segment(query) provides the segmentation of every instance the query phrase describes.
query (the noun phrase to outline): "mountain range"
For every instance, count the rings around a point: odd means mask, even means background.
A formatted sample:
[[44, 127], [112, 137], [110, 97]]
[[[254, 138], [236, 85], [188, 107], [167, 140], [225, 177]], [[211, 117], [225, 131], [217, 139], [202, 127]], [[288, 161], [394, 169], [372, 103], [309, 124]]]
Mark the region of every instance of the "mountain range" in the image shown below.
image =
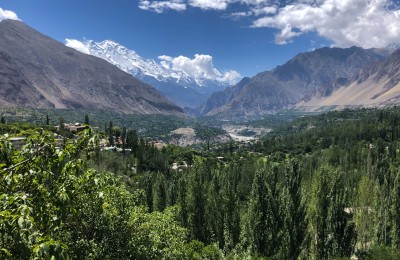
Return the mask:
[[[147, 59], [143, 58], [133, 50], [131, 50], [120, 44], [111, 40], [107, 40], [100, 42], [96, 42], [89, 40], [83, 41], [71, 40], [67, 39], [67, 46], [74, 47], [80, 51], [104, 59], [124, 71], [149, 84], [157, 89], [167, 98], [181, 107], [196, 108], [200, 106], [212, 93], [223, 90], [232, 83], [224, 79], [224, 74], [216, 70], [217, 77], [211, 78], [201, 74], [196, 74], [190, 73], [184, 68], [178, 70], [164, 61], [158, 62], [152, 59]], [[77, 45], [69, 44], [72, 41], [77, 42], [79, 47], [75, 47]]]
[[[251, 78], [244, 78], [235, 85], [226, 88], [227, 82], [221, 79], [225, 76], [219, 72], [215, 75], [222, 77], [212, 79], [205, 77], [191, 75], [183, 69], [179, 71], [164, 64], [142, 58], [134, 52], [113, 41], [105, 41], [98, 43], [91, 41], [86, 42], [87, 54], [75, 50], [36, 31], [20, 21], [6, 20], [0, 22], [0, 107], [60, 108], [82, 108], [105, 109], [123, 113], [164, 114], [183, 115], [183, 110], [169, 100], [192, 109], [199, 107], [197, 113], [210, 116], [215, 115], [248, 116], [268, 114], [291, 108], [307, 111], [325, 110], [346, 107], [378, 107], [395, 105], [400, 102], [400, 52], [399, 45], [394, 44], [382, 49], [363, 49], [358, 47], [344, 48], [323, 48], [297, 55], [286, 63], [270, 71], [262, 72]], [[143, 79], [160, 89], [163, 95], [150, 85], [142, 82], [137, 77]], [[207, 99], [205, 97], [213, 92], [222, 88]]]
[[345, 48], [330, 48], [326, 47], [309, 52], [299, 54], [285, 64], [270, 71], [262, 72], [251, 78], [245, 78], [235, 86], [229, 87], [221, 92], [214, 93], [201, 108], [201, 114], [206, 115], [222, 115], [245, 116], [260, 115], [279, 112], [279, 110], [293, 108], [309, 111], [309, 110], [332, 109], [339, 107], [354, 106], [381, 106], [396, 103], [400, 96], [400, 87], [399, 82], [400, 76], [400, 50], [394, 51], [399, 45], [392, 45], [384, 49], [364, 49], [357, 47]]
[[307, 110], [314, 110], [326, 107], [326, 108], [345, 107], [381, 107], [397, 105], [400, 103], [400, 48], [383, 61], [369, 64], [356, 73], [344, 84], [340, 84], [331, 95], [323, 97], [318, 99], [314, 98], [309, 99], [297, 104], [297, 107]]
[[63, 44], [48, 37], [31, 28], [22, 22], [14, 20], [2, 20], [0, 26], [0, 107], [58, 108], [87, 108], [106, 109], [124, 113], [155, 114], [167, 114], [182, 115], [184, 111], [165, 98], [154, 88], [140, 81], [107, 62], [93, 56], [84, 54], [68, 47]]
[[[135, 52], [111, 40], [97, 43], [92, 41], [81, 42], [84, 46], [87, 53], [106, 60], [127, 72], [154, 86], [166, 97], [192, 113], [207, 115], [259, 115], [277, 112], [282, 109], [293, 108], [309, 111], [347, 106], [375, 106], [396, 103], [391, 95], [391, 102], [385, 99], [386, 95], [380, 95], [380, 99], [376, 99], [378, 95], [383, 93], [382, 89], [377, 92], [376, 82], [369, 80], [367, 84], [371, 85], [369, 91], [363, 91], [363, 97], [348, 93], [355, 87], [347, 88], [355, 79], [356, 75], [374, 64], [385, 61], [394, 52], [399, 48], [399, 44], [390, 44], [386, 48], [376, 49], [363, 49], [358, 47], [344, 48], [330, 48], [326, 47], [309, 52], [299, 54], [286, 63], [270, 71], [262, 72], [252, 78], [243, 78], [238, 84], [228, 87], [226, 82], [193, 77], [183, 70], [177, 71], [165, 66], [150, 59], [144, 59]], [[389, 75], [391, 82], [399, 82]]]

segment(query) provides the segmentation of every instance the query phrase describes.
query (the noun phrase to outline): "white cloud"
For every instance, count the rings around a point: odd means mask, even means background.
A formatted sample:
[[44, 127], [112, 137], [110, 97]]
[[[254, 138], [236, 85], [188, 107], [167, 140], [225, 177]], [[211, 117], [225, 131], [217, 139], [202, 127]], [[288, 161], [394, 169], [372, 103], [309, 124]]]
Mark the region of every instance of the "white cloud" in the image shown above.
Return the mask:
[[238, 3], [249, 6], [260, 8], [260, 10], [268, 5], [272, 2], [276, 2], [276, 0], [160, 0], [139, 0], [138, 7], [144, 10], [153, 11], [158, 13], [162, 13], [168, 10], [184, 11], [189, 7], [199, 8], [203, 10], [217, 10], [222, 11], [226, 10], [229, 6], [233, 4]]
[[184, 56], [172, 57], [164, 55], [158, 57], [161, 61], [160, 63], [164, 68], [173, 70], [178, 72], [183, 71], [187, 73], [191, 77], [200, 80], [215, 80], [226, 83], [231, 84], [236, 84], [241, 77], [239, 73], [235, 71], [230, 71], [222, 73], [214, 67], [213, 62], [213, 57], [209, 55], [200, 54], [196, 54], [193, 59]]
[[242, 77], [237, 71], [231, 70], [226, 72], [223, 75], [223, 77], [218, 79], [219, 81], [233, 85], [237, 84]]
[[1, 8], [0, 9], [0, 21], [2, 21], [7, 19], [16, 20], [20, 20], [15, 12], [9, 10], [5, 10]]
[[284, 29], [283, 27], [279, 33], [275, 35], [275, 40], [276, 44], [282, 45], [287, 43], [290, 42], [290, 39], [296, 36], [300, 35], [300, 33], [298, 32], [294, 32], [290, 24], [287, 24]]
[[353, 45], [361, 46], [365, 48], [376, 47], [383, 47], [392, 42], [398, 42], [400, 37], [400, 11], [392, 8], [387, 8], [391, 1], [385, 0], [326, 0], [319, 4], [309, 4], [299, 3], [286, 6], [280, 9], [276, 15], [272, 16], [266, 16], [258, 19], [253, 22], [253, 27], [271, 27], [281, 30], [276, 36], [276, 42], [280, 44], [287, 43], [290, 39], [303, 33], [315, 31], [320, 35], [333, 41], [335, 46], [346, 47]]
[[242, 18], [252, 16], [253, 13], [251, 12], [235, 12], [230, 14], [224, 15], [222, 16], [225, 18], [229, 18], [236, 21]]
[[253, 8], [252, 7], [251, 11], [255, 16], [266, 15], [273, 14], [277, 13], [277, 7], [273, 6], [257, 6]]
[[230, 0], [189, 0], [189, 2], [188, 4], [193, 7], [196, 7], [207, 10], [209, 9], [220, 10], [225, 10], [232, 1]]
[[157, 13], [162, 13], [169, 9], [177, 11], [182, 11], [186, 10], [186, 5], [183, 1], [179, 0], [161, 1], [154, 1], [140, 0], [139, 4], [139, 8], [145, 10], [153, 11]]
[[87, 44], [78, 40], [72, 39], [68, 39], [68, 38], [64, 41], [66, 41], [66, 46], [70, 47], [79, 51], [86, 54], [90, 54], [89, 48]]
[[276, 44], [284, 44], [289, 42], [295, 37], [308, 32], [316, 32], [321, 36], [333, 41], [335, 46], [346, 47], [354, 45], [366, 48], [375, 47], [382, 47], [392, 42], [399, 42], [400, 34], [400, 5], [398, 0], [289, 0], [285, 1], [275, 0], [166, 0], [160, 1], [140, 0], [138, 7], [160, 13], [170, 9], [183, 11], [190, 7], [199, 8], [205, 10], [211, 10], [227, 11], [232, 4], [241, 5], [241, 9], [232, 13], [226, 12], [222, 17], [229, 17], [235, 20], [246, 17], [251, 20], [252, 27], [263, 27], [274, 28], [278, 30], [275, 36]]

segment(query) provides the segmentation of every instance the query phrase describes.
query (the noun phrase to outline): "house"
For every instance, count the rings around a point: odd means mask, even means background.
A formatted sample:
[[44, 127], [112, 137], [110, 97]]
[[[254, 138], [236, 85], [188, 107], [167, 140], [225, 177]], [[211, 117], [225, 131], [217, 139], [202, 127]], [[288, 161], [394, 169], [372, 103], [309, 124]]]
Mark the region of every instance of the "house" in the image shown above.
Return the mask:
[[[78, 133], [84, 131], [84, 130], [89, 128], [90, 127], [86, 125], [82, 125], [81, 123], [77, 123], [73, 124], [64, 124], [64, 129], [73, 133]], [[60, 126], [58, 125], [56, 126], [55, 127], [58, 132], [60, 130]]]

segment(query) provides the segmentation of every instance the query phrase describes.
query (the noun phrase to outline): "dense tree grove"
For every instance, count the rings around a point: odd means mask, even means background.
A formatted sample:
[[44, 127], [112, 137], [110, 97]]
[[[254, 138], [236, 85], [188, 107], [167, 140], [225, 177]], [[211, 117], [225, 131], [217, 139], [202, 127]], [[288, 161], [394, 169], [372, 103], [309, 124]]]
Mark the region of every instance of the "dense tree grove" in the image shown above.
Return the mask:
[[98, 156], [97, 136], [86, 131], [78, 140], [68, 142], [63, 149], [57, 149], [53, 134], [41, 133], [31, 137], [21, 150], [15, 150], [5, 135], [0, 141], [1, 176], [0, 195], [0, 259], [76, 259], [192, 259], [191, 255], [218, 257], [220, 253], [215, 246], [189, 243], [187, 230], [179, 225], [179, 207], [169, 207], [161, 212], [149, 212], [144, 203], [144, 194], [139, 190], [129, 192], [121, 180], [112, 173], [99, 172], [87, 167], [86, 162]]
[[122, 138], [120, 146], [132, 152], [98, 151], [98, 136], [87, 131], [78, 139], [68, 141], [62, 149], [56, 149], [53, 136], [44, 132], [32, 136], [21, 150], [15, 150], [4, 136], [0, 144], [1, 173], [0, 200], [0, 253], [3, 258], [35, 258], [124, 259], [349, 259], [355, 255], [360, 259], [400, 259], [400, 109], [393, 108], [385, 110], [367, 110], [331, 112], [320, 116], [300, 118], [282, 126], [258, 142], [244, 143], [211, 144], [209, 149], [197, 150], [172, 146], [156, 147], [151, 142], [140, 137], [136, 131], [109, 125], [105, 134], [108, 139]]

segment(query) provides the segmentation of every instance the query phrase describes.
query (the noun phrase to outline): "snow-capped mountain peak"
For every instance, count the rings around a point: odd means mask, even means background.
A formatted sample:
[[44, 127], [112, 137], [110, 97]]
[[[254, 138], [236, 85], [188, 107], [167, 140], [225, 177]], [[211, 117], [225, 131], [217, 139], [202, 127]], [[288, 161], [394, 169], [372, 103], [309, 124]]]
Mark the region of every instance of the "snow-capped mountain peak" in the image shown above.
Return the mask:
[[388, 44], [385, 48], [387, 50], [391, 52], [393, 52], [397, 50], [398, 49], [400, 49], [400, 43], [392, 43]]
[[87, 41], [86, 44], [89, 50], [89, 54], [99, 57], [106, 60], [111, 63], [117, 66], [121, 69], [135, 76], [148, 76], [153, 77], [160, 81], [168, 77], [168, 73], [160, 66], [153, 60], [146, 60], [139, 56], [135, 51], [127, 49], [127, 48], [113, 41], [109, 40], [106, 40], [99, 43], [92, 41]]
[[240, 78], [240, 74], [235, 71], [230, 71], [222, 73], [215, 68], [212, 63], [212, 57], [208, 55], [202, 55], [196, 54], [194, 59], [181, 56], [175, 58], [163, 55], [159, 57], [160, 62], [150, 59], [144, 59], [134, 51], [127, 48], [118, 43], [111, 40], [105, 40], [101, 42], [72, 40], [68, 39], [66, 45], [91, 55], [104, 59], [130, 74], [141, 79], [148, 77], [153, 78], [161, 82], [174, 82], [180, 85], [193, 88], [200, 87], [207, 87], [210, 85], [226, 86], [236, 84]]
[[84, 53], [98, 57], [103, 59], [118, 67], [122, 70], [151, 85], [157, 89], [167, 98], [182, 107], [198, 108], [213, 92], [224, 90], [228, 86], [236, 84], [241, 77], [239, 73], [234, 70], [222, 72], [215, 68], [213, 64], [213, 56], [201, 54], [196, 54], [192, 59], [184, 56], [172, 57], [165, 55], [159, 56], [157, 61], [143, 58], [137, 53], [112, 40], [106, 40], [101, 42], [87, 41], [81, 41], [70, 39], [66, 39], [66, 45]]

